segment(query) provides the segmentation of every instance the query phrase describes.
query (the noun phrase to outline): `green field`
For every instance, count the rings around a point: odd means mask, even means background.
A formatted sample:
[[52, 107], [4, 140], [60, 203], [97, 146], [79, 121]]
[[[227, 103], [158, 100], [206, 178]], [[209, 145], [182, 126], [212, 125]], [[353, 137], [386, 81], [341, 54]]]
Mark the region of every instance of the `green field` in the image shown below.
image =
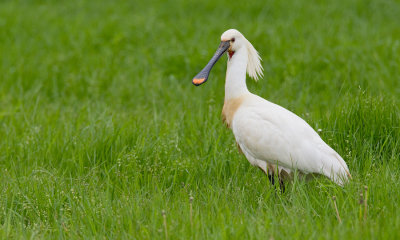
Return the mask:
[[[328, 239], [400, 239], [400, 2], [395, 0], [367, 1], [356, 0], [318, 1], [201, 1], [110, 1], [14, 1], [2, 0], [0, 7], [0, 239]], [[231, 27], [242, 32], [263, 57], [264, 78], [256, 83], [248, 78], [248, 88], [253, 92], [292, 111], [307, 121], [346, 160], [354, 179], [342, 189], [323, 177], [307, 182], [296, 180], [288, 184], [284, 194], [274, 189], [260, 170], [250, 165], [244, 156], [238, 153], [233, 135], [222, 123], [220, 116], [224, 98], [225, 56], [216, 64], [207, 83], [199, 87], [192, 86], [191, 80], [206, 64], [218, 46], [221, 34]], [[364, 205], [360, 205], [360, 193], [368, 185], [367, 212], [364, 219]], [[337, 221], [332, 196], [336, 196], [336, 202], [342, 222]]]

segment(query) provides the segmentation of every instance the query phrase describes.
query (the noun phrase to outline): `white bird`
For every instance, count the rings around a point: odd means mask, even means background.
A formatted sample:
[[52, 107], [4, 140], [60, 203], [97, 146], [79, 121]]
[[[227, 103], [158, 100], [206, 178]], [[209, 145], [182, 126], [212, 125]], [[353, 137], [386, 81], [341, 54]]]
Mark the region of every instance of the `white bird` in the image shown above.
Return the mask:
[[232, 130], [239, 148], [251, 164], [260, 168], [268, 177], [273, 185], [274, 175], [277, 175], [282, 188], [282, 179], [293, 176], [295, 170], [303, 175], [312, 174], [319, 174], [324, 175], [339, 185], [343, 185], [351, 176], [347, 166], [341, 156], [323, 141], [310, 125], [297, 115], [286, 109], [249, 92], [246, 85], [246, 73], [256, 81], [263, 76], [263, 70], [258, 53], [249, 41], [238, 31], [232, 28], [222, 34], [219, 48], [206, 66], [192, 81], [194, 85], [198, 86], [206, 81], [213, 66], [224, 53], [228, 51], [228, 58], [226, 75], [224, 104], [222, 112], [223, 120]]

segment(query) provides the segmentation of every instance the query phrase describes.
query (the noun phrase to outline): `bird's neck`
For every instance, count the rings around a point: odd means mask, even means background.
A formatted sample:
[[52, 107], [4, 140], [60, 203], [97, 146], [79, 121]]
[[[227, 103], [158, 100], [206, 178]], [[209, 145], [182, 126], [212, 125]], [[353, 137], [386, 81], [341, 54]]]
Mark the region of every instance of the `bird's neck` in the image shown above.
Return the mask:
[[244, 46], [234, 53], [232, 57], [228, 60], [226, 76], [225, 87], [225, 101], [232, 99], [237, 98], [249, 92], [247, 88], [246, 81], [246, 71], [248, 59], [247, 50]]

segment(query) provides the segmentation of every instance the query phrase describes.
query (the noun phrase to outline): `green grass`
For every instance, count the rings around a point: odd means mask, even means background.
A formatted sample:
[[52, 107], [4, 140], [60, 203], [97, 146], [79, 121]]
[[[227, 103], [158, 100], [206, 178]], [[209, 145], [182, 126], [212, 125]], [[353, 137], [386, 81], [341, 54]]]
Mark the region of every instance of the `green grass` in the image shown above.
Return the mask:
[[[399, 26], [400, 6], [399, 1], [261, 1], [252, 3], [228, 1], [102, 1], [0, 1], [0, 238], [29, 239], [85, 238], [94, 239], [165, 239], [162, 210], [166, 211], [168, 239], [400, 239], [400, 109], [400, 30]], [[190, 79], [205, 65], [219, 44], [219, 37], [227, 28], [237, 28], [251, 41], [262, 57], [266, 77], [257, 83], [247, 80], [251, 91], [296, 113], [317, 129], [322, 129], [321, 137], [345, 158], [354, 179], [342, 189], [323, 177], [308, 182], [294, 180], [283, 194], [275, 191], [263, 174], [238, 153], [232, 133], [222, 125], [220, 116], [224, 94], [225, 60], [219, 62], [212, 71], [209, 81], [201, 87], [193, 87]], [[368, 212], [366, 220], [360, 217], [359, 192], [368, 185]], [[342, 223], [337, 222], [332, 200], [335, 194]], [[189, 195], [194, 197], [192, 223], [190, 219]]]

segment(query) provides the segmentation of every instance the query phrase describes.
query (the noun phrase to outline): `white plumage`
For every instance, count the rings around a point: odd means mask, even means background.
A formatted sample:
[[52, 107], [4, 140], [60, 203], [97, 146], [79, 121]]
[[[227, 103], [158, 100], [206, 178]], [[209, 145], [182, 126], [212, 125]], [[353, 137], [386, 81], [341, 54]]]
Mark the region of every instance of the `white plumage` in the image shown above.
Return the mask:
[[293, 113], [286, 109], [249, 92], [246, 85], [246, 72], [255, 80], [262, 75], [262, 67], [260, 63], [260, 58], [257, 52], [247, 39], [237, 30], [232, 29], [222, 33], [221, 40], [224, 44], [229, 42], [227, 67], [225, 89], [225, 100], [222, 114], [225, 122], [232, 130], [238, 145], [251, 164], [260, 168], [268, 175], [278, 173], [279, 178], [296, 170], [304, 174], [315, 173], [325, 175], [339, 185], [343, 185], [351, 176], [344, 160], [330, 147], [325, 143], [309, 124]]
[[290, 174], [292, 170], [297, 169], [303, 174], [315, 173], [322, 174], [330, 178], [341, 186], [347, 178], [348, 169], [346, 164], [342, 158], [320, 138], [318, 134], [303, 120], [291, 112], [279, 106], [250, 93], [245, 96], [242, 103], [235, 113], [232, 120], [231, 127], [237, 142], [250, 163], [261, 168], [267, 174], [267, 164], [270, 164], [269, 175], [278, 165], [280, 172], [282, 169]]

